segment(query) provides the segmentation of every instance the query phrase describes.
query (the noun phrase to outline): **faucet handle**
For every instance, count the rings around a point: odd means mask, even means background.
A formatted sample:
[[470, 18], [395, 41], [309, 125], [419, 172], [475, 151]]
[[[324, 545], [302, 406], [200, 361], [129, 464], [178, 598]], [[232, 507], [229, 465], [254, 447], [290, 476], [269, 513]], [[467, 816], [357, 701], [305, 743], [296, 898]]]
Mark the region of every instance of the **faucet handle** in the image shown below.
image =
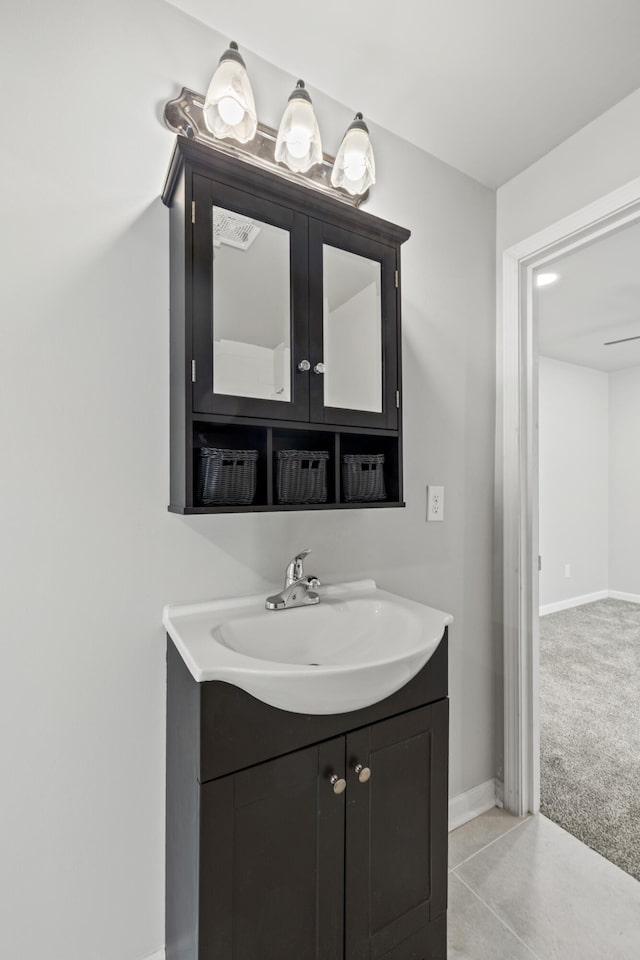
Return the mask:
[[311, 549], [305, 549], [297, 554], [289, 563], [286, 572], [285, 587], [289, 586], [294, 582], [303, 578], [304, 576], [304, 571], [303, 562], [305, 557], [310, 554]]

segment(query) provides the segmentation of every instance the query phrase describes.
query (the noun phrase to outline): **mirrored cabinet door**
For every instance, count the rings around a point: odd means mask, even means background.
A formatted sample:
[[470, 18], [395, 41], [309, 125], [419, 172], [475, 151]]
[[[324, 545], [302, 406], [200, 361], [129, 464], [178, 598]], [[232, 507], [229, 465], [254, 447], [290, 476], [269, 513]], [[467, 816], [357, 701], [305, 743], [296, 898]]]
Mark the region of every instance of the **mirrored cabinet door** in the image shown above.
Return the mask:
[[392, 247], [312, 219], [310, 223], [310, 257], [311, 365], [310, 396], [312, 419], [328, 423], [396, 429], [398, 424], [397, 405], [398, 378], [396, 289], [395, 285], [396, 253]]
[[307, 218], [268, 201], [197, 176], [194, 181], [193, 263], [194, 367], [194, 409], [201, 412], [283, 419], [307, 419], [309, 380], [304, 361], [308, 359], [307, 278]]

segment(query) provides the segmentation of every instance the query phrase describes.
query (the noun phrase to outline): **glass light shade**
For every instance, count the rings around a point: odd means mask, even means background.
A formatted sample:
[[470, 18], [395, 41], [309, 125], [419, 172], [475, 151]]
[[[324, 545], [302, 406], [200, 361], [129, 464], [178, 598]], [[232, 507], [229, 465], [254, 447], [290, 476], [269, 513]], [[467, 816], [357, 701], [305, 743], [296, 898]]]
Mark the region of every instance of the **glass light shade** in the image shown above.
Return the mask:
[[257, 118], [253, 93], [244, 62], [235, 43], [231, 43], [229, 48], [220, 59], [219, 65], [212, 78], [206, 95], [203, 113], [206, 126], [219, 139], [232, 138], [241, 143], [246, 143], [254, 138], [257, 128]]
[[353, 196], [364, 194], [375, 181], [375, 165], [374, 156], [368, 129], [362, 118], [362, 114], [358, 113], [355, 119], [346, 132], [339, 149], [334, 164], [331, 176], [331, 182], [334, 187], [343, 189]]
[[303, 81], [298, 81], [297, 87], [290, 96], [279, 127], [275, 150], [275, 161], [286, 164], [293, 172], [306, 172], [314, 165], [322, 162], [322, 149], [319, 129], [308, 92], [305, 90]]

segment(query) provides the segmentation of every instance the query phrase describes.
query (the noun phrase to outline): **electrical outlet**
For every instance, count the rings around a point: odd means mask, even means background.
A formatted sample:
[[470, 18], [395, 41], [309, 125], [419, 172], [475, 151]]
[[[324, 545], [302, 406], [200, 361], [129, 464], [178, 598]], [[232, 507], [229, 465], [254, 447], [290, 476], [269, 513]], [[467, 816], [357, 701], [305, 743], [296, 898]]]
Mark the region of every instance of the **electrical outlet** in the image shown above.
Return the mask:
[[571, 565], [567, 563], [566, 565], [565, 563], [565, 572], [564, 574], [565, 578], [571, 578]]
[[439, 486], [429, 485], [427, 488], [427, 521], [444, 521], [444, 486]]

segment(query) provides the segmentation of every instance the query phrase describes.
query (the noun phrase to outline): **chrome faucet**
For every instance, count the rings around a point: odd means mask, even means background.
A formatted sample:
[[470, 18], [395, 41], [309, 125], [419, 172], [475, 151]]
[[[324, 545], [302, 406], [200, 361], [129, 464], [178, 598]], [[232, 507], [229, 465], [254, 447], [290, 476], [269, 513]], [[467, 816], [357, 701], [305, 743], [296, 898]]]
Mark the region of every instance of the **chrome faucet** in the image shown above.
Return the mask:
[[287, 567], [284, 587], [281, 592], [266, 599], [265, 606], [267, 610], [278, 610], [307, 605], [317, 604], [321, 597], [314, 591], [321, 584], [317, 578], [310, 576], [305, 576], [303, 564], [304, 558], [312, 551], [308, 549], [301, 552], [292, 559]]

